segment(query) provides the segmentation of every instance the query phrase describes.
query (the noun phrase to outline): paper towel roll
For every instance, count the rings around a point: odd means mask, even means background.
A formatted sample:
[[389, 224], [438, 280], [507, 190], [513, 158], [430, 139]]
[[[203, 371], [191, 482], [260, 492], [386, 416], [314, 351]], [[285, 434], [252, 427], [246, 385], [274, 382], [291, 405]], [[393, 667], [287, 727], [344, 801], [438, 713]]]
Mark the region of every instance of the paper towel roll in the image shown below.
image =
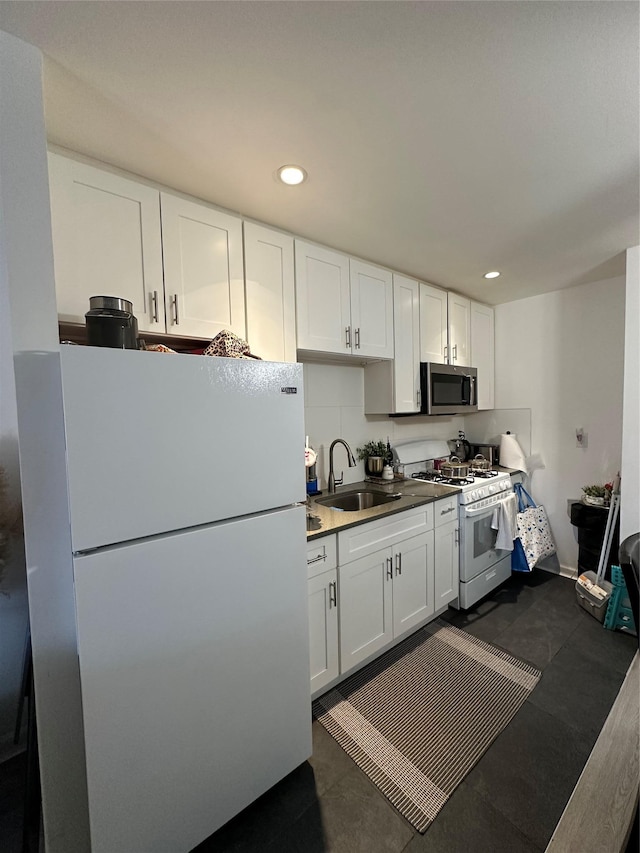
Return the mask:
[[500, 465], [509, 468], [526, 472], [527, 470], [525, 459], [525, 455], [519, 443], [515, 434], [509, 433], [500, 435]]

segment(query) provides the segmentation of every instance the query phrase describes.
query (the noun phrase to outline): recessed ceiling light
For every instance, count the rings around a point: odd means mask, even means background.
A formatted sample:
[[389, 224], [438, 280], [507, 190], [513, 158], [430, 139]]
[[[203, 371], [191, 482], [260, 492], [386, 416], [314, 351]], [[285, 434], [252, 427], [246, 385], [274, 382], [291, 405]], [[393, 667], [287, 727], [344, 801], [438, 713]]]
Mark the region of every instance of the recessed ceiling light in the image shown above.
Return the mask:
[[297, 185], [303, 182], [307, 177], [306, 171], [301, 167], [294, 165], [286, 165], [278, 168], [278, 176], [282, 182], [288, 185]]
[[491, 272], [488, 272], [482, 276], [486, 279], [489, 279], [496, 278], [501, 275], [499, 271], [489, 271]]

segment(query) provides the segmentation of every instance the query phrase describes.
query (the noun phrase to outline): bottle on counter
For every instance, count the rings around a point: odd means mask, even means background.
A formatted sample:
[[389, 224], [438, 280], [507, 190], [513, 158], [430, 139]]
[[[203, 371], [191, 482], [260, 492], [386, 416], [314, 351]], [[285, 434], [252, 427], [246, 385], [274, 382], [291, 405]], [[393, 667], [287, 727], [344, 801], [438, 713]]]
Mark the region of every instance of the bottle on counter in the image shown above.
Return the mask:
[[306, 489], [308, 495], [318, 494], [317, 472], [316, 463], [317, 459], [317, 455], [313, 448], [310, 445], [308, 435], [305, 440], [305, 457], [306, 479]]
[[384, 460], [384, 465], [387, 466], [393, 467], [394, 456], [393, 455], [393, 451], [391, 447], [389, 437], [387, 437], [387, 446], [385, 455]]

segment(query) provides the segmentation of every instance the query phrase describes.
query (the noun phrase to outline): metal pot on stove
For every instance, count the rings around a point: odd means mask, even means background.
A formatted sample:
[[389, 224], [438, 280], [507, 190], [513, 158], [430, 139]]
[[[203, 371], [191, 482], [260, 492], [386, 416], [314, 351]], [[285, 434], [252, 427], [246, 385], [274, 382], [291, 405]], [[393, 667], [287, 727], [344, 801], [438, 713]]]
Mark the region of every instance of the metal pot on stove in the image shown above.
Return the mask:
[[453, 479], [464, 479], [468, 477], [470, 467], [468, 463], [462, 462], [457, 456], [453, 455], [446, 461], [441, 463], [440, 468], [440, 473], [444, 476]]
[[487, 471], [491, 469], [491, 465], [490, 461], [485, 458], [482, 454], [477, 454], [470, 462], [470, 467], [472, 471]]

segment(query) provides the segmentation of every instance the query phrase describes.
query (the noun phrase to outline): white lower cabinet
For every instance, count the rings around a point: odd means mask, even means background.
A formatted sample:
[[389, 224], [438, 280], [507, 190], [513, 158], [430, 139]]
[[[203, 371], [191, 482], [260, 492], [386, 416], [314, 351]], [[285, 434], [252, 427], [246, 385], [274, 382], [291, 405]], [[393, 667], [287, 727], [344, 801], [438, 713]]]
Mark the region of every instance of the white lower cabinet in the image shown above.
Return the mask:
[[425, 623], [458, 596], [458, 547], [457, 494], [435, 502], [377, 519], [310, 541], [307, 548], [311, 683], [311, 694], [317, 695], [345, 675], [388, 648], [397, 640]]
[[394, 549], [393, 560], [393, 631], [394, 639], [416, 627], [430, 617], [435, 612], [434, 585], [434, 534], [432, 530], [401, 543]]
[[322, 688], [339, 675], [338, 637], [337, 580], [337, 572], [335, 568], [309, 579], [308, 584], [309, 631], [310, 643], [310, 684], [312, 693]]
[[310, 641], [310, 685], [312, 694], [316, 693], [336, 678], [339, 674], [338, 619], [338, 603], [336, 553], [336, 536], [320, 537], [307, 545], [309, 637]]
[[459, 528], [457, 519], [435, 528], [434, 547], [434, 590], [435, 608], [438, 609], [454, 600], [458, 597], [459, 571]]
[[458, 597], [459, 579], [459, 541], [458, 498], [456, 494], [435, 502], [434, 509], [434, 596], [436, 610], [445, 606]]
[[385, 548], [340, 567], [340, 656], [342, 673], [347, 672], [358, 664], [386, 646], [392, 640], [401, 636], [428, 619], [434, 612], [433, 577], [433, 530], [400, 542], [392, 548]]
[[357, 664], [384, 647], [393, 639], [391, 575], [391, 549], [386, 548], [340, 567], [340, 660], [342, 673], [347, 672]]

